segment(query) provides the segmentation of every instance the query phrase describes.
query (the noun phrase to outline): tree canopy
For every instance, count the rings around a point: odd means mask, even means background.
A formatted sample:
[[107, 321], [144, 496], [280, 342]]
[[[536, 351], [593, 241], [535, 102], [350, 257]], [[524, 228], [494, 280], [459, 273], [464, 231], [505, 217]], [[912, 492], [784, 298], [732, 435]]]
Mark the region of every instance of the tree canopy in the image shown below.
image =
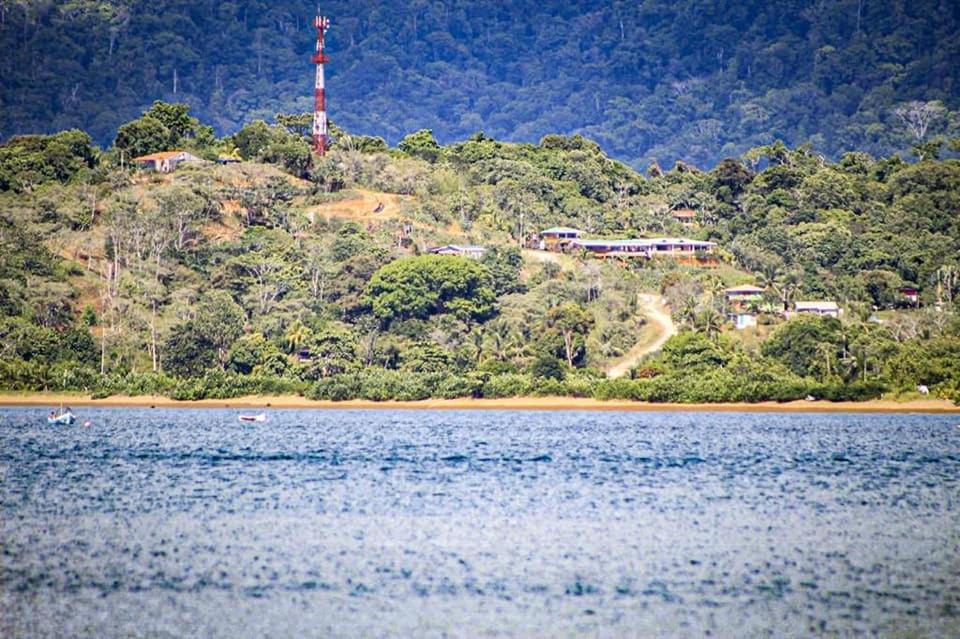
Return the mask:
[[[941, 140], [957, 137], [960, 81], [957, 59], [960, 13], [956, 4], [937, 0], [811, 3], [804, 1], [716, 3], [709, 0], [595, 0], [414, 3], [391, 0], [363, 3], [330, 0], [323, 9], [333, 20], [328, 36], [328, 108], [334, 119], [348, 130], [398, 143], [411, 132], [429, 128], [442, 145], [481, 132], [498, 139], [532, 143], [549, 134], [582, 134], [598, 142], [609, 154], [641, 170], [655, 160], [668, 169], [678, 160], [704, 167], [779, 138], [794, 146], [810, 141], [816, 151], [835, 159], [852, 148], [883, 157], [896, 151], [929, 160], [948, 148]], [[82, 127], [102, 146], [113, 140], [117, 127], [149, 109], [154, 100], [192, 104], [195, 114], [222, 135], [235, 133], [248, 121], [310, 110], [312, 103], [313, 6], [297, 2], [147, 2], [143, 0], [73, 0], [69, 2], [9, 2], [0, 4], [0, 134], [6, 136]], [[185, 132], [161, 113], [153, 113], [174, 138]]]

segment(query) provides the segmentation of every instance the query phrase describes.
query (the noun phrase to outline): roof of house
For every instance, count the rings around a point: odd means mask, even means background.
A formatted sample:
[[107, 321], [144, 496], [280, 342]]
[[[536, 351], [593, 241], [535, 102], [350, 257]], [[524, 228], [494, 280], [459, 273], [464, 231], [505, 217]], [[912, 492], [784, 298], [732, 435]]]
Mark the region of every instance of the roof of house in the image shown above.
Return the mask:
[[133, 158], [132, 162], [151, 162], [162, 161], [176, 158], [182, 161], [200, 161], [202, 159], [188, 152], [180, 150], [181, 151], [167, 151], [150, 154]]
[[816, 310], [823, 311], [838, 310], [839, 308], [837, 303], [832, 301], [798, 301], [794, 303], [796, 311], [805, 310]]
[[547, 229], [540, 232], [540, 235], [551, 234], [558, 234], [562, 233], [567, 234], [573, 233], [578, 235], [583, 232], [578, 229], [567, 227], [553, 227], [548, 229]]
[[571, 244], [585, 248], [596, 247], [623, 246], [634, 246], [646, 248], [650, 246], [650, 240], [642, 239], [576, 239], [571, 242]]
[[745, 294], [758, 294], [763, 293], [765, 289], [756, 286], [750, 285], [741, 285], [725, 289], [725, 293], [730, 294], [744, 293]]
[[156, 161], [161, 161], [175, 157], [185, 153], [184, 151], [167, 151], [163, 152], [158, 152], [134, 158], [133, 161], [139, 162]]
[[625, 247], [629, 246], [634, 247], [652, 248], [663, 245], [680, 246], [691, 246], [695, 248], [706, 248], [716, 246], [716, 243], [707, 241], [693, 240], [685, 238], [643, 238], [639, 239], [576, 239], [570, 243], [585, 248], [595, 247], [614, 246]]
[[469, 245], [460, 245], [450, 244], [429, 249], [429, 252], [433, 253], [437, 253], [445, 251], [466, 252], [485, 252], [486, 248], [481, 246]]
[[672, 211], [672, 216], [676, 218], [696, 218], [696, 211], [690, 209], [684, 208]]
[[702, 248], [713, 247], [717, 245], [715, 242], [695, 240], [693, 240], [686, 238], [668, 238], [663, 237], [659, 238], [652, 238], [648, 240], [652, 245], [661, 245], [665, 244], [672, 245], [690, 246]]

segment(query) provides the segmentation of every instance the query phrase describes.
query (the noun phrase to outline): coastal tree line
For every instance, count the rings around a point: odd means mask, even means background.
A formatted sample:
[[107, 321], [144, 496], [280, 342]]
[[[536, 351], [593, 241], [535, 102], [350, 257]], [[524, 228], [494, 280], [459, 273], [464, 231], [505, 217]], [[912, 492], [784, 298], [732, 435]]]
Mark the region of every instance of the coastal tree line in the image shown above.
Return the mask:
[[[945, 397], [957, 397], [960, 326], [957, 321], [960, 161], [933, 157], [911, 162], [856, 152], [831, 163], [808, 148], [765, 144], [704, 172], [682, 163], [642, 175], [604, 155], [597, 144], [583, 137], [545, 136], [538, 145], [502, 143], [483, 135], [442, 146], [428, 130], [411, 133], [394, 149], [381, 139], [338, 130], [332, 150], [325, 159], [310, 156], [303, 117], [293, 114], [251, 123], [232, 136], [217, 138], [182, 105], [158, 103], [119, 130], [112, 147], [100, 151], [82, 131], [16, 138], [0, 147], [0, 335], [3, 339], [0, 382], [9, 389], [77, 389], [101, 394], [158, 392], [185, 398], [287, 391], [332, 399], [563, 394], [670, 401], [701, 401], [862, 397], [911, 392], [920, 384]], [[555, 224], [573, 225], [594, 236], [690, 235], [719, 243], [722, 265], [716, 269], [699, 269], [663, 262], [602, 263], [573, 255], [538, 263], [518, 248], [537, 230]], [[636, 295], [648, 290], [662, 292], [683, 332], [624, 380], [605, 380], [603, 369], [631, 349], [646, 329]], [[355, 198], [354, 188], [405, 195], [398, 216], [352, 220], [315, 214], [325, 206]], [[133, 154], [175, 146], [212, 160], [228, 154], [245, 162], [184, 168], [169, 175], [150, 175], [130, 165]], [[725, 318], [723, 288], [746, 282], [763, 287], [758, 330], [747, 335], [733, 331]], [[837, 300], [846, 311], [842, 319], [799, 318], [784, 322], [782, 310], [800, 298]], [[426, 247], [450, 242], [485, 244], [488, 250], [480, 260], [418, 254]], [[680, 207], [697, 211], [697, 227], [683, 227], [670, 213]], [[905, 284], [920, 289], [919, 308], [906, 308], [899, 291]]]

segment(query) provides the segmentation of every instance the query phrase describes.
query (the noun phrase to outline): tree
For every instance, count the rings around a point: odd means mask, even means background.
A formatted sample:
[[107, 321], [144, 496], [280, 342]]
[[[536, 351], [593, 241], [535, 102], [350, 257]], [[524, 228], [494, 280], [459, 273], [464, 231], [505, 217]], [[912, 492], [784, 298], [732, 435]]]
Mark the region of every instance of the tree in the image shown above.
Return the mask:
[[314, 115], [312, 112], [303, 112], [305, 113], [289, 114], [277, 113], [274, 118], [277, 123], [282, 126], [291, 134], [303, 141], [311, 140]]
[[545, 318], [545, 323], [547, 327], [559, 333], [563, 337], [564, 352], [568, 366], [573, 367], [575, 358], [580, 357], [584, 354], [584, 338], [594, 324], [594, 318], [586, 309], [575, 303], [567, 303], [550, 309]]
[[[833, 318], [802, 315], [792, 319], [777, 328], [762, 346], [762, 354], [781, 362], [797, 375], [823, 378], [832, 372], [832, 361], [837, 358], [843, 349], [843, 337], [841, 323]], [[833, 357], [828, 356], [832, 351]]]
[[366, 288], [365, 299], [372, 306], [374, 314], [388, 322], [396, 319], [423, 318], [440, 313], [451, 313], [464, 320], [483, 321], [494, 313], [495, 294], [490, 281], [490, 274], [485, 267], [470, 259], [450, 256], [425, 255], [397, 260], [380, 268], [370, 280]]
[[724, 321], [723, 315], [713, 308], [708, 308], [698, 312], [694, 315], [692, 325], [696, 333], [702, 333], [709, 339], [715, 339], [720, 335]]
[[242, 334], [246, 318], [244, 311], [225, 290], [210, 290], [199, 300], [196, 317], [192, 323], [194, 331], [201, 341], [209, 344], [216, 352], [221, 368], [226, 364], [229, 346]]
[[167, 103], [160, 101], [155, 101], [149, 110], [143, 114], [143, 118], [152, 118], [158, 121], [166, 128], [168, 135], [166, 143], [169, 148], [174, 148], [186, 139], [195, 137], [200, 127], [198, 119], [189, 115], [189, 105], [180, 103]]
[[154, 117], [145, 116], [121, 126], [118, 131], [113, 145], [128, 159], [169, 149], [170, 130]]
[[284, 339], [288, 348], [288, 352], [296, 352], [303, 346], [306, 340], [310, 337], [311, 333], [310, 329], [298, 320], [289, 326], [285, 334]]
[[261, 120], [256, 120], [245, 125], [235, 134], [230, 139], [232, 144], [245, 159], [255, 159], [272, 143], [277, 140], [277, 133], [265, 122]]
[[563, 362], [558, 358], [547, 353], [540, 353], [532, 363], [529, 369], [530, 374], [535, 378], [546, 379], [563, 380], [565, 376]]
[[199, 195], [195, 191], [180, 185], [174, 184], [157, 189], [155, 195], [161, 219], [165, 224], [165, 230], [172, 242], [173, 248], [177, 251], [184, 250], [200, 223], [212, 217], [212, 207]]
[[893, 112], [913, 136], [916, 143], [922, 143], [931, 124], [945, 115], [946, 109], [940, 101], [912, 101], [894, 109]]
[[232, 343], [228, 356], [228, 368], [242, 374], [250, 374], [259, 371], [275, 373], [281, 371], [286, 366], [286, 358], [276, 344], [269, 340], [261, 333], [253, 333], [241, 337]]
[[436, 161], [440, 153], [440, 148], [430, 129], [422, 129], [414, 133], [408, 135], [401, 140], [398, 147], [403, 152], [413, 156], [419, 157], [432, 163]]
[[[355, 335], [345, 327], [338, 325], [328, 325], [307, 339], [306, 344], [312, 358], [312, 362], [309, 366], [305, 375], [307, 379], [314, 379], [342, 373], [357, 368], [358, 364], [357, 359], [359, 348]], [[371, 346], [375, 346], [377, 331], [374, 327], [368, 334], [372, 342]]]
[[203, 371], [215, 365], [217, 361], [217, 352], [214, 345], [197, 328], [193, 322], [188, 322], [175, 327], [165, 341], [163, 349], [163, 369], [171, 374], [182, 377], [191, 377], [201, 375]]
[[665, 344], [662, 351], [661, 360], [667, 368], [679, 372], [702, 372], [725, 366], [731, 357], [723, 349], [720, 342], [714, 342], [702, 334], [687, 332], [682, 332], [670, 338]]

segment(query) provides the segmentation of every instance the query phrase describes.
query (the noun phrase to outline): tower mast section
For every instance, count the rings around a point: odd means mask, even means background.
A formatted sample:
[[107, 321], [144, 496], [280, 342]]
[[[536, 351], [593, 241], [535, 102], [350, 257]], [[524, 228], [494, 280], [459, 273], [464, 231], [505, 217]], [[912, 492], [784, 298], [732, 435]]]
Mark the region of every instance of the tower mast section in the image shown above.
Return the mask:
[[325, 51], [325, 32], [329, 29], [330, 23], [329, 18], [317, 14], [312, 25], [317, 29], [317, 36], [316, 51], [311, 60], [316, 66], [316, 76], [314, 98], [314, 113], [312, 133], [312, 143], [314, 152], [321, 156], [325, 155], [328, 139], [328, 123], [326, 109], [324, 65], [330, 60]]

